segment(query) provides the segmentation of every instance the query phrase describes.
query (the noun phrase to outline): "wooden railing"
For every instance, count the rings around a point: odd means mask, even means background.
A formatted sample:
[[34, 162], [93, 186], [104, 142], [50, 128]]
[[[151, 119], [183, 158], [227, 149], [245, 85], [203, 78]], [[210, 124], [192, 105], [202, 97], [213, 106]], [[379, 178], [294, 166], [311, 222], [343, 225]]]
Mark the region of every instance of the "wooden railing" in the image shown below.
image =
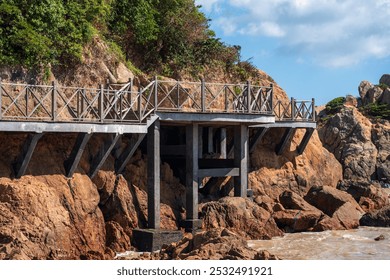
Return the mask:
[[273, 109], [276, 121], [298, 121], [311, 122], [315, 122], [315, 102], [314, 98], [311, 100], [298, 100], [291, 98], [289, 104], [279, 100], [275, 102], [275, 105]]
[[207, 83], [203, 80], [199, 82], [170, 81], [155, 79], [145, 87], [135, 90], [132, 81], [126, 84], [111, 84], [97, 88], [69, 87], [60, 86], [53, 83], [49, 85], [35, 85], [8, 83], [0, 82], [0, 120], [19, 121], [84, 122], [92, 122], [109, 123], [114, 122], [145, 123], [148, 117], [156, 112], [232, 113], [237, 114], [258, 114], [275, 115], [276, 121], [315, 121], [314, 101], [298, 101], [294, 99], [287, 105], [280, 101], [273, 102], [273, 86], [261, 86], [253, 85], [249, 82], [242, 84], [229, 84]]

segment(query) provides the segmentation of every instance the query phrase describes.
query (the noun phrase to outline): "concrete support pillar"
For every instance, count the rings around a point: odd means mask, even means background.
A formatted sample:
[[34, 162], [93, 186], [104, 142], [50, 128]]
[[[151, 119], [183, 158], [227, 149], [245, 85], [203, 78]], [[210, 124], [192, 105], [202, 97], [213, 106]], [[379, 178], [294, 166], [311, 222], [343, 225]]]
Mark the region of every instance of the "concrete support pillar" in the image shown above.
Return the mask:
[[198, 157], [200, 160], [203, 156], [203, 127], [200, 127], [199, 125], [198, 130], [198, 148], [199, 146], [198, 153]]
[[221, 128], [220, 135], [220, 158], [225, 159], [227, 158], [227, 132], [226, 128]]
[[158, 119], [148, 128], [147, 141], [147, 155], [148, 159], [147, 166], [147, 172], [148, 178], [147, 182], [148, 194], [148, 228], [153, 229], [160, 229], [160, 123]]
[[193, 231], [200, 227], [201, 224], [198, 218], [198, 189], [199, 185], [198, 170], [198, 152], [199, 148], [198, 144], [199, 138], [198, 132], [199, 132], [198, 124], [194, 123], [186, 127], [186, 220], [183, 225], [187, 231]]
[[213, 127], [209, 127], [208, 130], [208, 144], [207, 148], [208, 147], [207, 151], [208, 153], [212, 153], [214, 152], [213, 143]]
[[239, 167], [239, 176], [234, 177], [234, 196], [239, 197], [247, 197], [248, 179], [248, 146], [249, 146], [248, 139], [248, 127], [245, 125], [239, 125], [234, 127], [234, 159], [235, 167]]

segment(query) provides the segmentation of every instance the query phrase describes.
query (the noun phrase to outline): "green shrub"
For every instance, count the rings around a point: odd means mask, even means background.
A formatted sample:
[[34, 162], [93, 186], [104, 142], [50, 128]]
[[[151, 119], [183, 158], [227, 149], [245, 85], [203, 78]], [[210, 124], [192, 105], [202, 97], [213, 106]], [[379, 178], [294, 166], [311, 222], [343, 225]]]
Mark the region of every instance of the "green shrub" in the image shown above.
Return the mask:
[[94, 26], [103, 25], [109, 10], [108, 2], [104, 0], [84, 0], [80, 1], [72, 0], [65, 1], [55, 0], [29, 1], [25, 0], [0, 0], [0, 64], [21, 65], [29, 67], [44, 66], [50, 64], [55, 64], [60, 62], [67, 63], [80, 61], [84, 44], [90, 41], [95, 31]]
[[343, 105], [346, 100], [346, 98], [344, 97], [338, 97], [336, 98], [335, 98], [326, 104], [326, 113], [329, 114], [334, 114], [340, 111], [340, 110], [343, 106]]
[[364, 106], [359, 108], [359, 109], [363, 114], [379, 119], [385, 119], [390, 120], [390, 106], [389, 104], [375, 103], [371, 103], [369, 104]]

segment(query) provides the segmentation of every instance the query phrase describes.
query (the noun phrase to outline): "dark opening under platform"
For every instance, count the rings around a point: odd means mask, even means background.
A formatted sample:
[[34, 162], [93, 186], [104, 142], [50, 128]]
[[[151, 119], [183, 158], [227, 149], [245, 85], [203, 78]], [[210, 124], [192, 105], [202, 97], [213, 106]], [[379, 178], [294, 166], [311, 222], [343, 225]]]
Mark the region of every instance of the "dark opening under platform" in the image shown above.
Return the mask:
[[183, 238], [183, 233], [180, 231], [171, 231], [155, 229], [133, 229], [133, 245], [139, 250], [145, 252], [151, 252], [156, 251], [161, 249], [164, 244], [168, 245], [174, 242], [177, 242]]

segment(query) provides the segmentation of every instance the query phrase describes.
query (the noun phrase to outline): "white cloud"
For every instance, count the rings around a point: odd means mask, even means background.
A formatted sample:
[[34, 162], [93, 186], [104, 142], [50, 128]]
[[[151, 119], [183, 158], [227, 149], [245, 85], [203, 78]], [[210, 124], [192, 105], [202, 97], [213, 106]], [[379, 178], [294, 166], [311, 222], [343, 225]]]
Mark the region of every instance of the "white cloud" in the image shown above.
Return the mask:
[[262, 22], [258, 24], [253, 23], [249, 23], [246, 27], [239, 30], [240, 33], [242, 34], [255, 36], [258, 35], [263, 35], [271, 37], [281, 37], [285, 36], [285, 32], [277, 23], [266, 21], [267, 22]]
[[217, 7], [217, 3], [222, 1], [220, 0], [197, 0], [195, 1], [197, 5], [201, 5], [207, 13], [211, 11]]
[[204, 3], [207, 10], [212, 11], [219, 5], [225, 13], [221, 17], [213, 20], [223, 31], [227, 35], [236, 35], [253, 36], [273, 38], [279, 46], [278, 51], [297, 57], [306, 57], [305, 61], [309, 60], [328, 67], [342, 67], [355, 65], [365, 60], [390, 56], [390, 0], [296, 0], [198, 0], [197, 3]]

